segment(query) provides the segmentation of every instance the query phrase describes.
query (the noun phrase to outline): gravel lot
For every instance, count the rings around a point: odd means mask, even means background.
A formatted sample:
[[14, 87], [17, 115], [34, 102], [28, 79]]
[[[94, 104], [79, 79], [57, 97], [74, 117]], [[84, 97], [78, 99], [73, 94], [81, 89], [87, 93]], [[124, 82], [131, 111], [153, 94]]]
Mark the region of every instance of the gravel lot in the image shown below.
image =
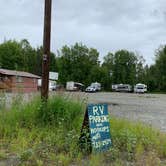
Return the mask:
[[131, 119], [129, 120], [135, 121], [135, 120], [144, 122], [149, 124], [153, 126], [154, 127], [159, 128], [161, 131], [166, 132], [166, 95], [162, 94], [145, 94], [115, 93], [91, 93], [87, 94], [86, 94], [89, 103], [107, 103], [109, 106], [109, 110], [112, 115], [117, 117]]
[[[78, 100], [82, 100], [84, 99], [88, 100], [88, 103], [107, 103], [109, 106], [109, 111], [111, 115], [122, 118], [126, 118], [132, 121], [139, 121], [147, 123], [159, 129], [164, 132], [166, 132], [166, 94], [143, 94], [123, 93], [83, 93], [75, 92], [71, 93], [67, 92], [65, 94], [69, 97], [74, 98]], [[10, 106], [13, 98], [15, 98], [15, 95], [11, 94], [6, 94], [5, 97], [7, 102], [6, 105], [8, 107]], [[26, 101], [27, 101], [35, 95], [35, 94], [27, 94], [23, 96], [25, 102]], [[0, 107], [1, 105], [4, 97], [0, 96]], [[61, 93], [64, 94], [63, 92]]]

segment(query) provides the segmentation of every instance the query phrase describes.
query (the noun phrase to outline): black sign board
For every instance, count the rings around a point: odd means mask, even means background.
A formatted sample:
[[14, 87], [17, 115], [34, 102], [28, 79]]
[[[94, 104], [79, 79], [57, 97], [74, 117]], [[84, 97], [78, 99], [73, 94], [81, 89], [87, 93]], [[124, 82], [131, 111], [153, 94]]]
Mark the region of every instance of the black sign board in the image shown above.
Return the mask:
[[[87, 141], [90, 146], [90, 151], [97, 152], [103, 152], [109, 149], [110, 149], [111, 145], [112, 145], [110, 131], [110, 124], [108, 112], [108, 108], [107, 104], [89, 104], [87, 107], [82, 128], [81, 135], [80, 139], [82, 139], [82, 143]], [[84, 132], [85, 130], [86, 132], [86, 133]]]

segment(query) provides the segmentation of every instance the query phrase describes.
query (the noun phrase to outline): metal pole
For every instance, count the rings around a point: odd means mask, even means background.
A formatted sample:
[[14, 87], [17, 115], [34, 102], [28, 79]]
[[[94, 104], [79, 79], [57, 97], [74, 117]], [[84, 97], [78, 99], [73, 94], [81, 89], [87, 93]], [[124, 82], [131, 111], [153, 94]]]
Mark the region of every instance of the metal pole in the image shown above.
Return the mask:
[[47, 100], [48, 98], [48, 94], [49, 78], [49, 69], [50, 53], [50, 47], [51, 31], [51, 14], [52, 0], [45, 0], [45, 6], [44, 23], [44, 28], [43, 45], [43, 52], [42, 69], [42, 80], [41, 97], [42, 99]]

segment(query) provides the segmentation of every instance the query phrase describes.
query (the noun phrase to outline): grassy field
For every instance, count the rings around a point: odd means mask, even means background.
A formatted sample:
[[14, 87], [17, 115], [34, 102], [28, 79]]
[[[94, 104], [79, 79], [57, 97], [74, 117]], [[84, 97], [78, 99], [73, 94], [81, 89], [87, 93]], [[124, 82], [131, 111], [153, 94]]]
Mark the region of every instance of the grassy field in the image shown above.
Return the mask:
[[86, 101], [78, 101], [72, 101], [69, 97], [62, 95], [53, 96], [48, 101], [47, 105], [42, 103], [39, 97], [34, 98], [32, 101], [26, 104], [22, 100], [21, 94], [14, 98], [10, 109], [5, 107], [5, 102], [0, 104], [0, 165], [7, 163], [8, 165], [12, 164], [19, 165], [37, 165], [41, 166], [48, 165], [66, 166], [71, 165], [90, 165], [94, 166], [103, 165], [113, 165], [117, 166], [130, 165], [147, 166], [166, 165], [166, 134], [162, 133], [159, 131], [143, 124], [130, 122], [126, 120], [119, 119], [111, 117], [110, 121], [111, 127], [111, 133], [113, 144], [109, 151], [102, 154], [89, 154], [79, 148], [78, 140], [79, 140], [81, 128], [85, 111]]

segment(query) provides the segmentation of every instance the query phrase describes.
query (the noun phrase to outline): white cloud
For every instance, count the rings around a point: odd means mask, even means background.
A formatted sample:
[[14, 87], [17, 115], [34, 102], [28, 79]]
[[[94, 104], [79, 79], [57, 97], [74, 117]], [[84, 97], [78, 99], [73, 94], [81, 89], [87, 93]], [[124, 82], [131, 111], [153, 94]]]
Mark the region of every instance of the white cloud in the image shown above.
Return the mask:
[[[52, 15], [52, 50], [56, 51], [66, 44], [72, 45], [76, 42], [81, 42], [87, 44], [87, 46], [96, 48], [101, 52], [101, 57], [107, 54], [108, 51], [115, 51], [119, 49], [128, 49], [132, 51], [137, 51], [141, 53], [147, 61], [147, 63], [152, 63], [154, 58], [154, 51], [160, 44], [164, 44], [166, 41], [165, 37], [166, 31], [166, 13], [164, 0], [127, 0], [123, 1], [111, 0], [95, 0], [91, 1], [87, 0], [72, 0], [68, 1], [64, 0], [59, 0], [55, 1], [53, 0]], [[0, 0], [0, 42], [3, 42], [4, 36], [8, 39], [18, 39], [27, 38], [34, 46], [41, 45], [43, 40], [43, 13], [44, 1], [38, 0], [33, 1], [31, 0]]]

